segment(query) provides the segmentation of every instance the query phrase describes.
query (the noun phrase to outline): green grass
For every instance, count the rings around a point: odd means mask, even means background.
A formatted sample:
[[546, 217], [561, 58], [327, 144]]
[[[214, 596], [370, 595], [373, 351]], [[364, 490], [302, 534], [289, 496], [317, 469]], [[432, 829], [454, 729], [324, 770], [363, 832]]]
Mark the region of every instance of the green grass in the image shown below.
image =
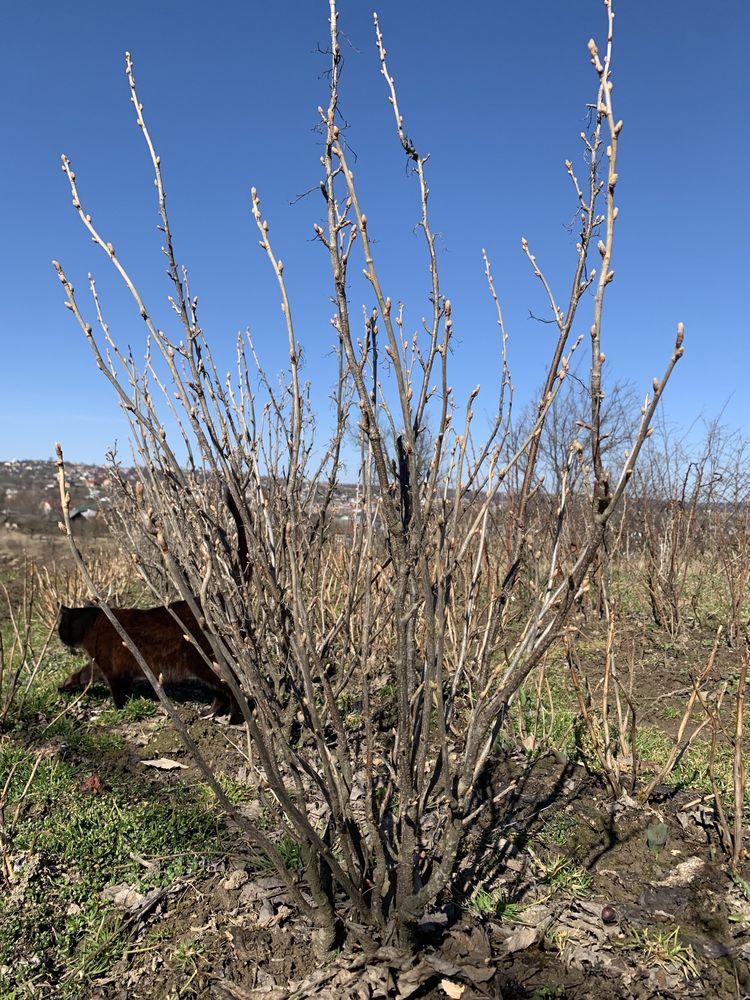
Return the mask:
[[744, 879], [736, 872], [730, 872], [730, 877], [733, 883], [735, 884], [746, 901], [750, 903], [750, 883]]
[[[56, 808], [40, 822], [23, 824], [13, 846], [18, 875], [15, 892], [0, 897], [0, 965], [9, 967], [7, 989], [22, 989], [32, 984], [39, 964], [54, 978], [81, 973], [88, 979], [105, 972], [127, 947], [127, 940], [119, 933], [121, 917], [100, 895], [105, 885], [124, 881], [142, 892], [200, 870], [205, 858], [220, 852], [223, 838], [215, 820], [186, 800], [161, 804], [129, 803], [107, 794], [94, 798], [76, 798], [71, 792], [65, 796], [65, 809]], [[139, 856], [154, 866], [146, 870], [134, 857]]]
[[[664, 780], [668, 786], [689, 788], [708, 793], [712, 792], [710, 777], [710, 742], [706, 739], [698, 739], [686, 752], [670, 775]], [[657, 729], [642, 726], [638, 731], [636, 743], [641, 760], [657, 763], [664, 761], [672, 746], [671, 738]], [[724, 742], [717, 745], [714, 771], [717, 787], [724, 798], [729, 801], [732, 795], [734, 752], [731, 746]], [[750, 786], [745, 790], [745, 807], [750, 808]], [[745, 765], [746, 773], [750, 773], [750, 755], [745, 755]]]
[[[168, 884], [179, 876], [195, 871], [205, 853], [216, 853], [220, 845], [219, 828], [216, 818], [191, 802], [186, 794], [173, 794], [164, 802], [128, 802], [115, 794], [104, 793], [97, 796], [87, 796], [72, 790], [62, 797], [52, 812], [18, 835], [17, 846], [23, 850], [33, 849], [75, 869], [83, 862], [86, 874], [102, 884], [124, 882], [144, 888]], [[159, 860], [157, 868], [144, 875], [144, 868], [132, 855]]]
[[571, 833], [577, 825], [576, 820], [569, 814], [561, 811], [555, 813], [545, 822], [540, 831], [539, 837], [545, 844], [561, 847], [568, 841]]
[[[216, 774], [218, 783], [226, 795], [232, 805], [239, 805], [250, 800], [255, 792], [255, 788], [247, 783], [238, 781], [223, 773]], [[215, 805], [215, 795], [209, 784], [202, 783], [196, 787], [196, 794], [201, 801], [210, 806]]]
[[304, 867], [304, 861], [300, 846], [289, 834], [283, 834], [276, 843], [276, 847], [283, 861], [286, 868], [291, 871], [301, 871]]
[[541, 857], [530, 850], [537, 876], [540, 880], [564, 895], [576, 899], [585, 897], [588, 893], [591, 885], [592, 877], [590, 873], [570, 859], [558, 854], [551, 853]]
[[[44, 803], [57, 799], [69, 787], [75, 776], [75, 768], [69, 763], [59, 758], [49, 757], [40, 762], [26, 796], [26, 801], [32, 805]], [[4, 787], [9, 778], [10, 782], [7, 792], [7, 804], [12, 805], [18, 801], [31, 775], [35, 758], [33, 751], [14, 742], [6, 740], [0, 744], [0, 787]]]
[[97, 721], [101, 726], [111, 726], [120, 724], [137, 722], [152, 718], [158, 714], [159, 706], [158, 702], [152, 699], [141, 697], [133, 697], [128, 700], [122, 709], [106, 708], [101, 712]]
[[562, 985], [546, 984], [535, 989], [531, 996], [531, 1000], [557, 1000], [557, 998], [564, 998], [565, 994], [565, 989]]
[[493, 918], [503, 921], [516, 922], [520, 919], [522, 908], [518, 903], [509, 901], [502, 890], [489, 891], [484, 889], [477, 889], [466, 904], [466, 909], [471, 913], [480, 918]]
[[[518, 696], [511, 706], [510, 725], [516, 743], [529, 735], [534, 738], [534, 750], [527, 750], [527, 754], [532, 757], [550, 748], [573, 755], [577, 752], [576, 733], [577, 706], [571, 695], [567, 679], [567, 669], [562, 663], [548, 659], [545, 677], [546, 683], [540, 700], [535, 680], [520, 687]], [[508, 741], [508, 732], [501, 732], [499, 739], [500, 743]]]
[[58, 740], [65, 744], [66, 748], [83, 756], [88, 756], [92, 758], [115, 753], [124, 747], [124, 740], [117, 734], [111, 732], [100, 724], [99, 720], [91, 724], [83, 724], [67, 716], [63, 716], [44, 730], [44, 738], [49, 741]]
[[[57, 690], [57, 686], [67, 675], [81, 667], [84, 661], [60, 646], [59, 641], [53, 637], [45, 655], [43, 664], [22, 704], [19, 709], [20, 692], [16, 692], [14, 703], [6, 721], [5, 730], [10, 731], [16, 726], [36, 725], [42, 720], [51, 721], [75, 699], [70, 695], [61, 695]], [[0, 695], [0, 704], [4, 702], [5, 690]], [[41, 647], [41, 636], [34, 640]], [[25, 687], [25, 680], [20, 687]]]
[[202, 958], [205, 952], [205, 947], [203, 943], [193, 938], [189, 938], [181, 942], [173, 951], [171, 958], [172, 963], [183, 972], [187, 973], [194, 970], [196, 965], [196, 959]]
[[670, 931], [659, 928], [644, 927], [631, 930], [626, 940], [621, 946], [625, 950], [637, 950], [647, 965], [657, 967], [681, 967], [686, 974], [697, 975], [697, 968], [692, 947], [683, 945], [679, 936], [679, 927], [675, 927]]
[[[161, 787], [157, 796], [145, 799], [133, 778], [118, 767], [121, 740], [98, 725], [63, 717], [45, 732], [46, 720], [32, 719], [0, 737], [0, 791], [8, 780], [5, 813], [10, 839], [6, 846], [13, 872], [11, 884], [0, 884], [0, 960], [3, 1000], [25, 1000], [44, 996], [72, 1000], [90, 995], [86, 984], [109, 969], [128, 947], [127, 935], [122, 932], [122, 914], [100, 896], [105, 886], [125, 882], [141, 893], [200, 871], [208, 859], [224, 853], [227, 830], [197, 791], [180, 785]], [[97, 772], [105, 784], [100, 795], [86, 794], [84, 781]]]
[[665, 720], [674, 720], [679, 719], [682, 717], [684, 709], [679, 708], [675, 706], [669, 706], [663, 710], [662, 715]]

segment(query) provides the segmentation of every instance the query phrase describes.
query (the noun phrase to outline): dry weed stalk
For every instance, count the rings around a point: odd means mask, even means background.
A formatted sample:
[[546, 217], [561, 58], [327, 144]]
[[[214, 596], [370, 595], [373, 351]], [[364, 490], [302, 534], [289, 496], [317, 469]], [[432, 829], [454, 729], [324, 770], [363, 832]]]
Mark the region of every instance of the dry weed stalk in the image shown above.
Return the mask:
[[[734, 697], [733, 732], [727, 735], [721, 716], [721, 710], [727, 689], [725, 684], [719, 699], [713, 704], [709, 704], [705, 698], [700, 699], [707, 716], [707, 723], [711, 728], [711, 742], [709, 762], [709, 776], [712, 788], [720, 839], [734, 872], [738, 871], [744, 858], [744, 818], [746, 798], [746, 779], [744, 753], [744, 727], [745, 695], [748, 671], [750, 664], [750, 634], [746, 634], [744, 648], [742, 652], [736, 693]], [[733, 821], [729, 821], [724, 804], [724, 796], [716, 777], [716, 767], [719, 735], [720, 731], [724, 733], [725, 738], [733, 749], [732, 797]]]
[[23, 583], [20, 599], [14, 602], [4, 584], [0, 588], [5, 606], [7, 625], [0, 629], [0, 731], [4, 726], [11, 710], [20, 711], [29, 691], [41, 668], [56, 625], [45, 624], [45, 630], [38, 641], [35, 634], [38, 618], [38, 595], [35, 578], [31, 564], [27, 563], [24, 570]]
[[[56, 622], [60, 606], [79, 607], [91, 598], [89, 589], [76, 567], [52, 561], [51, 565], [34, 565], [33, 570], [37, 600], [37, 611], [44, 624]], [[137, 585], [140, 579], [135, 572], [132, 560], [121, 551], [108, 548], [97, 548], [85, 552], [86, 565], [96, 584], [97, 591], [102, 594], [105, 602], [113, 606], [129, 606], [138, 605], [140, 597]]]
[[655, 772], [651, 780], [639, 791], [638, 800], [642, 803], [647, 802], [656, 787], [665, 781], [692, 744], [708, 724], [708, 720], [698, 723], [686, 736], [697, 700], [704, 705], [703, 686], [713, 671], [723, 629], [719, 626], [712, 649], [701, 671], [692, 681], [692, 689], [687, 701], [672, 747], [665, 762], [659, 770]]
[[[715, 708], [709, 708], [704, 693], [705, 683], [712, 674], [723, 631], [719, 628], [711, 651], [699, 674], [692, 679], [691, 687], [676, 734], [664, 763], [655, 770], [650, 780], [639, 788], [638, 781], [642, 765], [637, 743], [638, 731], [637, 708], [633, 691], [635, 670], [634, 653], [630, 663], [627, 688], [617, 673], [615, 662], [615, 631], [612, 617], [609, 624], [599, 705], [595, 707], [594, 693], [582, 667], [576, 648], [575, 637], [572, 632], [565, 636], [567, 658], [571, 679], [578, 703], [580, 715], [591, 742], [598, 764], [614, 798], [635, 796], [640, 804], [647, 803], [656, 788], [665, 781], [697, 738], [709, 725], [721, 706], [723, 694], [719, 694]], [[613, 744], [611, 729], [612, 689], [617, 713], [617, 746]], [[697, 702], [703, 706], [709, 717], [691, 727], [691, 722]]]
[[732, 841], [732, 865], [737, 870], [743, 858], [744, 815], [746, 796], [746, 780], [744, 756], [744, 717], [745, 695], [748, 671], [750, 664], [750, 637], [746, 635], [745, 646], [742, 657], [738, 681], [735, 711], [733, 789], [734, 823]]
[[[93, 278], [89, 283], [105, 352], [80, 309], [70, 280], [56, 262], [69, 306], [130, 421], [138, 482], [120, 479], [119, 535], [156, 597], [162, 571], [204, 624], [216, 671], [252, 701], [244, 716], [266, 783], [303, 855], [313, 903], [301, 906], [317, 922], [319, 946], [332, 947], [341, 926], [357, 936], [410, 943], [421, 916], [451, 881], [466, 832], [489, 803], [482, 793], [483, 774], [511, 700], [563, 630], [633, 472], [665, 385], [683, 352], [681, 324], [664, 377], [654, 381], [624, 463], [613, 478], [604, 462], [601, 431], [603, 307], [612, 276], [620, 122], [613, 115], [611, 74], [613, 10], [607, 0], [608, 30], [604, 52], [588, 43], [598, 82], [590, 132], [582, 135], [587, 174], [583, 185], [567, 162], [579, 211], [580, 233], [568, 299], [561, 305], [525, 239], [521, 245], [547, 297], [556, 329], [532, 426], [514, 436], [504, 322], [486, 254], [485, 271], [500, 330], [499, 390], [495, 418], [481, 441], [474, 432], [475, 388], [461, 410], [447, 378], [454, 324], [451, 303], [442, 290], [428, 207], [427, 163], [406, 132], [377, 17], [376, 44], [400, 143], [417, 178], [431, 308], [423, 333], [407, 336], [404, 306], [396, 307], [381, 285], [374, 243], [337, 120], [341, 56], [335, 0], [329, 0], [331, 68], [328, 106], [320, 111], [325, 222], [314, 230], [330, 258], [339, 346], [335, 430], [324, 452], [315, 449], [311, 406], [300, 376], [300, 352], [284, 272], [254, 188], [250, 207], [280, 295], [290, 364], [280, 388], [267, 378], [248, 337], [238, 339], [236, 373], [223, 380], [218, 374], [188, 281], [175, 256], [161, 169], [138, 99], [130, 55], [125, 66], [135, 111], [153, 167], [178, 336], [158, 328], [124, 264], [84, 210], [70, 162], [62, 160], [79, 220], [123, 280], [147, 329], [148, 347], [143, 371], [117, 347], [103, 315]], [[582, 441], [569, 442], [568, 464], [580, 463], [589, 500], [574, 556], [563, 559], [561, 542], [571, 500], [567, 478], [551, 503], [550, 555], [536, 545], [539, 439], [580, 338], [572, 339], [579, 306], [594, 289], [591, 323], [591, 416]], [[332, 530], [342, 444], [353, 410], [358, 411], [359, 469], [347, 543]], [[373, 301], [357, 336], [346, 275], [355, 249], [360, 252]], [[194, 755], [198, 752], [157, 685], [156, 689]], [[164, 431], [164, 407], [179, 427], [175, 440]], [[71, 538], [61, 455], [60, 478], [67, 532]], [[596, 244], [602, 261], [598, 270], [589, 266], [589, 251]], [[256, 844], [260, 833], [244, 821]]]
[[750, 493], [737, 499], [728, 510], [720, 512], [715, 539], [723, 586], [725, 591], [728, 614], [727, 630], [729, 644], [735, 648], [743, 642], [743, 637], [750, 621]]
[[[607, 606], [608, 623], [604, 669], [601, 684], [601, 697], [599, 710], [594, 710], [594, 693], [585, 674], [576, 648], [575, 631], [571, 629], [565, 636], [566, 655], [571, 679], [578, 703], [580, 715], [590, 739], [600, 768], [614, 798], [620, 798], [623, 794], [634, 795], [638, 780], [639, 757], [636, 744], [637, 730], [637, 713], [633, 693], [634, 663], [630, 661], [627, 688], [623, 683], [616, 669], [616, 617]], [[613, 745], [611, 726], [612, 701], [613, 697], [617, 716], [617, 742]], [[625, 781], [625, 774], [629, 774], [629, 781]]]

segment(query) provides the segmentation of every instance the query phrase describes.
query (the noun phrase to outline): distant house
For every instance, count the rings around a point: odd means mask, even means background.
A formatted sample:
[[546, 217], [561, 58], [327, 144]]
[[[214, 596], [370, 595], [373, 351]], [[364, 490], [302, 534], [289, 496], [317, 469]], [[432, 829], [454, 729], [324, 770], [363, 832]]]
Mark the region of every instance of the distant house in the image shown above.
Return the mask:
[[97, 512], [95, 509], [84, 507], [78, 507], [71, 510], [70, 517], [71, 521], [74, 521], [82, 519], [89, 520], [93, 519], [97, 517]]

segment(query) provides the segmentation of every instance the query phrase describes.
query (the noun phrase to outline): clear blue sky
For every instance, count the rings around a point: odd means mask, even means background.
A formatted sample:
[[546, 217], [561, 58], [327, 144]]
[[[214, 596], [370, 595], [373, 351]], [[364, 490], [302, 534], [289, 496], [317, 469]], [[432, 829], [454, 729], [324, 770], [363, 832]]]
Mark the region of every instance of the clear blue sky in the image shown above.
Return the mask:
[[[50, 265], [60, 259], [88, 310], [86, 273], [95, 272], [114, 339], [142, 354], [143, 325], [75, 216], [58, 156], [70, 155], [85, 208], [133, 274], [158, 318], [167, 323], [167, 293], [150, 164], [129, 103], [122, 54], [132, 51], [141, 98], [163, 164], [177, 252], [201, 298], [203, 322], [221, 364], [229, 365], [236, 333], [249, 326], [270, 372], [283, 366], [286, 348], [275, 283], [259, 248], [248, 191], [257, 185], [277, 253], [283, 258], [314, 400], [325, 427], [332, 372], [331, 287], [325, 250], [310, 238], [324, 207], [318, 192], [296, 201], [321, 178], [316, 107], [326, 102], [326, 0], [260, 3], [135, 0], [127, 4], [39, 1], [5, 6], [2, 22], [2, 64], [5, 84], [0, 322], [0, 458], [48, 458], [58, 438], [70, 460], [99, 461], [116, 438], [126, 453], [124, 426], [110, 388], [97, 371]], [[546, 304], [519, 246], [525, 235], [562, 299], [574, 264], [574, 240], [566, 229], [575, 205], [562, 162], [579, 159], [586, 104], [596, 93], [585, 42], [604, 37], [604, 7], [598, 0], [555, 0], [455, 3], [444, 0], [383, 0], [378, 9], [407, 127], [421, 151], [430, 151], [431, 214], [440, 242], [443, 289], [453, 299], [456, 334], [452, 381], [460, 397], [480, 381], [489, 412], [496, 384], [497, 345], [493, 312], [482, 274], [481, 247], [488, 248], [511, 339], [511, 362], [520, 397], [527, 396], [543, 376], [538, 362], [552, 333], [527, 317]], [[748, 54], [750, 7], [745, 0], [619, 0], [614, 70], [616, 113], [625, 121], [620, 147], [619, 224], [604, 337], [610, 378], [629, 379], [645, 392], [664, 367], [679, 319], [685, 323], [687, 352], [668, 391], [667, 415], [678, 426], [724, 411], [723, 421], [750, 433], [748, 317]], [[406, 304], [407, 330], [429, 309], [414, 179], [407, 173], [378, 67], [369, 3], [340, 0], [341, 26], [346, 38], [341, 107], [350, 124], [348, 138], [386, 292]]]

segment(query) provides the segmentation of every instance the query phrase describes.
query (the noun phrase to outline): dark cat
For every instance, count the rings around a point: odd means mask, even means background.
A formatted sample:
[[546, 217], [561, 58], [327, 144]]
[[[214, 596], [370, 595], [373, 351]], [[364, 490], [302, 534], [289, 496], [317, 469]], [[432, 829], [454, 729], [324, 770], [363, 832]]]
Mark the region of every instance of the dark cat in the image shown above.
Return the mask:
[[[169, 605], [180, 620], [179, 624], [165, 607], [145, 609], [112, 609], [115, 616], [133, 641], [155, 675], [169, 682], [200, 681], [216, 695], [211, 709], [214, 715], [230, 714], [230, 722], [242, 722], [241, 711], [231, 691], [206, 662], [200, 652], [184, 635], [188, 632], [210, 659], [212, 655], [210, 646], [187, 602], [182, 601]], [[61, 640], [67, 647], [84, 649], [91, 658], [91, 663], [73, 674], [60, 685], [60, 691], [76, 690], [103, 677], [109, 685], [116, 708], [122, 708], [135, 682], [144, 678], [143, 672], [102, 610], [95, 606], [72, 608], [61, 606], [58, 633]]]

